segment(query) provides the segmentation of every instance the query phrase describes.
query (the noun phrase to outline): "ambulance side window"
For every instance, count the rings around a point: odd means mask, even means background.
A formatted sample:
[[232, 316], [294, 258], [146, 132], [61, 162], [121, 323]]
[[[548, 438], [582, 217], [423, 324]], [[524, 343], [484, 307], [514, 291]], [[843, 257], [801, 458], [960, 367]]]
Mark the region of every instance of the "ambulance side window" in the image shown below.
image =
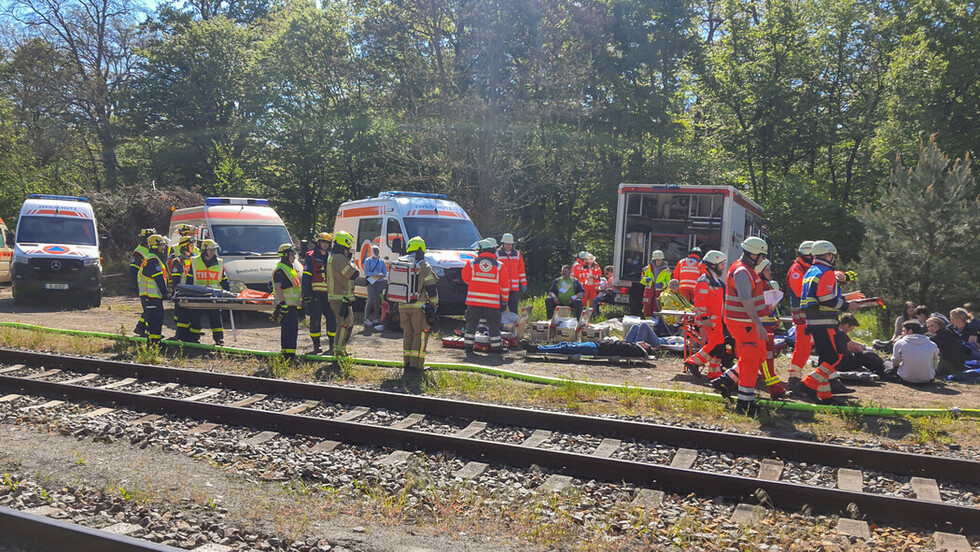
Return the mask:
[[387, 218], [387, 242], [389, 247], [392, 252], [398, 255], [404, 254], [405, 241], [400, 224], [397, 219], [391, 218]]
[[360, 245], [364, 243], [365, 240], [370, 241], [372, 245], [379, 242], [381, 234], [382, 218], [364, 218], [359, 221], [358, 228], [357, 241], [355, 245], [355, 250], [359, 249]]

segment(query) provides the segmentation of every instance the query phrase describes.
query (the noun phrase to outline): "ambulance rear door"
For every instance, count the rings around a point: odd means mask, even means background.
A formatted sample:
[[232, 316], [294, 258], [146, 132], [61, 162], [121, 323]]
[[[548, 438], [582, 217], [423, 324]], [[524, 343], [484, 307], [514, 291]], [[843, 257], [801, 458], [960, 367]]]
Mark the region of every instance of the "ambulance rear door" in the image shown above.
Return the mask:
[[4, 219], [0, 219], [0, 283], [7, 283], [11, 281], [10, 269], [10, 265], [13, 253], [13, 234], [7, 228], [3, 220]]

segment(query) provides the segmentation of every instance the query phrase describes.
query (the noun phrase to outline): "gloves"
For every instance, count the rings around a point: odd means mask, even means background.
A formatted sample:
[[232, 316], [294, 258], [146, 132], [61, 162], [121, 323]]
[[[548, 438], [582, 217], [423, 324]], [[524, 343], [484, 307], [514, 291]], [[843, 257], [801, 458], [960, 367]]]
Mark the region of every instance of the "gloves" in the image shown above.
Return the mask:
[[437, 326], [439, 322], [439, 318], [437, 315], [437, 307], [427, 303], [422, 307], [427, 323], [431, 326]]
[[308, 310], [314, 299], [310, 296], [304, 296], [301, 300], [301, 307], [304, 311]]
[[285, 313], [287, 309], [285, 302], [280, 302], [282, 303], [277, 304], [273, 312], [270, 317], [270, 321], [274, 323], [281, 323], [282, 318]]
[[345, 319], [350, 313], [351, 304], [348, 300], [344, 300], [340, 309], [340, 316]]
[[521, 292], [525, 292], [527, 289], [527, 285], [525, 284], [521, 284], [519, 288]]

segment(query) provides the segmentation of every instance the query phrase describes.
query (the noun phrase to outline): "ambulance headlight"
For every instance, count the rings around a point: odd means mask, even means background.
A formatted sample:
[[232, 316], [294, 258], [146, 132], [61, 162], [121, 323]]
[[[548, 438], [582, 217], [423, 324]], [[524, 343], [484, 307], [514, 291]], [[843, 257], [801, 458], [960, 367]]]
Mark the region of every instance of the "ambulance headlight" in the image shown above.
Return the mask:
[[24, 265], [28, 264], [28, 257], [25, 255], [19, 255], [15, 254], [13, 257], [12, 262], [16, 264], [24, 264]]
[[96, 257], [95, 258], [85, 259], [83, 260], [83, 264], [85, 267], [89, 267], [98, 266], [100, 263], [100, 258]]
[[230, 280], [229, 283], [231, 291], [237, 294], [240, 293], [248, 287], [243, 281], [237, 280]]

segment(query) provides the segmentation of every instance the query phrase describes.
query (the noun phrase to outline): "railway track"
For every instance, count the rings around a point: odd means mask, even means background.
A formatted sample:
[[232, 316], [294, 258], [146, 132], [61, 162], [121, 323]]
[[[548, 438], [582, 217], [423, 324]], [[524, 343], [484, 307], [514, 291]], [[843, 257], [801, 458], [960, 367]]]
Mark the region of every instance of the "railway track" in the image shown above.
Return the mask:
[[[656, 503], [656, 492], [691, 493], [755, 502], [762, 493], [773, 506], [790, 510], [808, 509], [869, 520], [930, 527], [949, 537], [980, 527], [980, 508], [942, 500], [950, 489], [976, 493], [980, 486], [980, 461], [695, 429], [608, 418], [591, 417], [367, 390], [0, 349], [0, 401], [16, 400], [23, 393], [52, 399], [30, 408], [57, 408], [61, 401], [84, 401], [99, 405], [85, 415], [94, 417], [120, 406], [146, 413], [138, 422], [165, 414], [197, 420], [202, 424], [191, 431], [212, 429], [218, 424], [248, 427], [256, 433], [248, 440], [258, 444], [282, 434], [310, 435], [321, 440], [315, 448], [327, 451], [341, 443], [392, 448], [393, 459], [415, 449], [433, 453], [449, 451], [470, 461], [458, 473], [458, 477], [476, 477], [491, 463], [527, 468], [536, 465], [552, 474], [544, 485], [556, 490], [570, 484], [572, 477], [630, 483], [640, 488], [636, 501]], [[737, 474], [699, 470], [699, 458], [721, 453], [752, 457], [754, 474], [743, 469]], [[911, 496], [865, 492], [862, 481], [880, 472], [911, 488]], [[829, 484], [799, 484], [783, 480], [783, 472], [793, 470], [833, 471], [837, 478]], [[574, 450], [562, 450], [555, 435], [576, 436]], [[426, 420], [438, 420], [449, 432], [426, 431]], [[395, 411], [399, 415], [382, 423], [372, 410]], [[515, 443], [514, 435], [529, 436]]]

